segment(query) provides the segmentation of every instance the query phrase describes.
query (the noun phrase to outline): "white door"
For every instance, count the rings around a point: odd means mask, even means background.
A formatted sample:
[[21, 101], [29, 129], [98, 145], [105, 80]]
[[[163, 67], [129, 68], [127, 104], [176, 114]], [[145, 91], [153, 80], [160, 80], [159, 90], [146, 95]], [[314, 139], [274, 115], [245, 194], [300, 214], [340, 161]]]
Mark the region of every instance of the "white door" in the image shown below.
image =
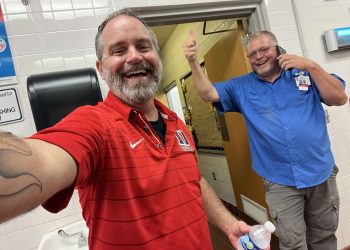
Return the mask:
[[175, 85], [167, 91], [166, 94], [169, 106], [170, 109], [176, 113], [181, 120], [185, 123], [185, 120], [180, 98], [177, 86]]

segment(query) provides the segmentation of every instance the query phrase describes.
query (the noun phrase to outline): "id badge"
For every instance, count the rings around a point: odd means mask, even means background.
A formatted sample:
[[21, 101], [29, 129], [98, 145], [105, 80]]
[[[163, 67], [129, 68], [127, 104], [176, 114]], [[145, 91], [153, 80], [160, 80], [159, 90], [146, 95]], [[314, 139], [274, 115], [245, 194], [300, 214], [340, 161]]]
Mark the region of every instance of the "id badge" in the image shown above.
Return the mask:
[[311, 82], [309, 76], [300, 75], [296, 77], [295, 78], [296, 84], [300, 91], [307, 91], [309, 86], [310, 84], [311, 86]]

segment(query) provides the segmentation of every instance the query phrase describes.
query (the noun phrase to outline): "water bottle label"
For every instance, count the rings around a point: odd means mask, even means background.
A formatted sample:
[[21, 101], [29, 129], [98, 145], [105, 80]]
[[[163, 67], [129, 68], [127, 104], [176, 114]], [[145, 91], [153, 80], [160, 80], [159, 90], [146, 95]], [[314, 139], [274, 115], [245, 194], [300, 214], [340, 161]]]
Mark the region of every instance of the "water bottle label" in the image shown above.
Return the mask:
[[240, 243], [244, 250], [261, 250], [260, 248], [253, 243], [248, 234], [245, 235], [240, 238]]

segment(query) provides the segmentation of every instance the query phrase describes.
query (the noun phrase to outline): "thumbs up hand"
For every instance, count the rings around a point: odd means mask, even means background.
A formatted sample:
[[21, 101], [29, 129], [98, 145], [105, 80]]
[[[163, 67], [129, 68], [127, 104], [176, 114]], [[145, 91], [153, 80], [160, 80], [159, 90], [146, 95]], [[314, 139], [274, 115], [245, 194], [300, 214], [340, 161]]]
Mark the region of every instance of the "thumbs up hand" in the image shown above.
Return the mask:
[[186, 57], [190, 64], [191, 63], [196, 62], [197, 57], [198, 47], [196, 46], [195, 33], [192, 29], [191, 30], [190, 28], [188, 37], [183, 46], [184, 53]]

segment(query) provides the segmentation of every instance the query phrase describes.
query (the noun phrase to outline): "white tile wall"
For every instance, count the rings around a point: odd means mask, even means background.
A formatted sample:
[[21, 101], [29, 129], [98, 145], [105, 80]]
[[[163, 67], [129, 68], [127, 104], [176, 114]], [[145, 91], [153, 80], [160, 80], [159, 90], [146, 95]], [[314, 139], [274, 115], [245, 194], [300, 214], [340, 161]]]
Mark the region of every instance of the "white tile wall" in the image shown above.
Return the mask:
[[56, 26], [56, 29], [59, 30], [65, 31], [68, 30], [76, 30], [77, 26], [73, 10], [67, 10], [63, 11], [55, 11], [54, 14], [54, 18]]
[[6, 11], [5, 13], [9, 14], [16, 13], [26, 13], [28, 8], [21, 3], [21, 1], [11, 0], [4, 0], [5, 5], [2, 5]]
[[55, 31], [56, 28], [53, 13], [51, 12], [41, 12], [35, 13], [35, 12], [31, 14], [32, 23], [33, 23], [34, 32], [37, 33], [42, 33], [46, 32]]
[[89, 8], [90, 10], [93, 6], [91, 0], [72, 0], [73, 8], [76, 9], [84, 9]]
[[[20, 0], [0, 0], [12, 51], [17, 75], [22, 107], [26, 119], [22, 122], [1, 126], [1, 130], [8, 130], [22, 136], [28, 136], [35, 131], [25, 87], [26, 77], [31, 74], [82, 67], [95, 67], [95, 58], [93, 41], [97, 26], [112, 9], [131, 6], [151, 6], [175, 4], [169, 1], [151, 0], [43, 0], [29, 1], [30, 6], [24, 6]], [[302, 28], [301, 36], [305, 41], [308, 56], [316, 61], [327, 70], [337, 72], [350, 84], [350, 50], [331, 54], [326, 53], [321, 36], [325, 29], [336, 27], [350, 26], [349, 10], [350, 0], [336, 0], [332, 1], [316, 0], [296, 0], [296, 4]], [[341, 205], [340, 225], [337, 233], [340, 247], [350, 244], [350, 203], [349, 198], [350, 184], [350, 109], [349, 104], [343, 107], [328, 107], [331, 121], [329, 128], [332, 146], [340, 171], [338, 176]], [[0, 226], [0, 243], [1, 249], [16, 250], [27, 250], [36, 248], [42, 234], [49, 231], [58, 226], [80, 219], [81, 207], [77, 208], [78, 201], [76, 197], [72, 205], [65, 211], [56, 215], [51, 215], [40, 209]], [[269, 21], [272, 31], [275, 32], [281, 44], [291, 53], [301, 54], [301, 46], [290, 0], [263, 0], [267, 7]], [[216, 2], [216, 0], [180, 0], [176, 4], [186, 4], [208, 2]], [[101, 87], [104, 97], [107, 92], [107, 87], [103, 82]], [[346, 92], [350, 94], [349, 87]]]
[[52, 10], [50, 0], [40, 0], [36, 1], [32, 1], [29, 6], [31, 12], [37, 12], [50, 11]]
[[74, 11], [75, 15], [75, 18], [77, 22], [77, 29], [81, 29], [96, 28], [97, 26], [94, 10], [92, 9], [86, 9], [82, 10], [76, 10]]
[[51, 6], [53, 11], [64, 10], [69, 10], [73, 8], [72, 3], [72, 1], [70, 0], [51, 0]]
[[112, 0], [93, 0], [93, 5], [95, 9], [102, 8], [113, 8], [113, 4]]

